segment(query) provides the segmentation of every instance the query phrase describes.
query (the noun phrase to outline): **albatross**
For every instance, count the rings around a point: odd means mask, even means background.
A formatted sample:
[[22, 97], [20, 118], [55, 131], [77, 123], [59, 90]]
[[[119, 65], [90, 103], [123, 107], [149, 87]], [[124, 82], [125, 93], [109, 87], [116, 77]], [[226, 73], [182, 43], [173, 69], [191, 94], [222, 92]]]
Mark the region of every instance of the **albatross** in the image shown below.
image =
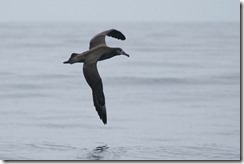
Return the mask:
[[88, 50], [82, 53], [72, 53], [70, 57], [67, 61], [63, 62], [65, 64], [84, 63], [83, 66], [83, 73], [86, 80], [88, 84], [91, 88], [92, 89], [93, 101], [95, 107], [98, 114], [100, 118], [103, 122], [105, 125], [107, 122], [107, 118], [105, 102], [105, 96], [104, 96], [102, 80], [98, 72], [97, 67], [97, 62], [103, 60], [111, 58], [118, 55], [124, 55], [128, 57], [130, 56], [122, 50], [123, 49], [117, 47], [115, 48], [109, 47], [106, 45], [105, 38], [107, 36], [115, 38], [120, 40], [124, 40], [126, 39], [124, 35], [119, 31], [115, 29], [111, 29], [100, 33], [94, 36], [90, 41], [90, 45]]

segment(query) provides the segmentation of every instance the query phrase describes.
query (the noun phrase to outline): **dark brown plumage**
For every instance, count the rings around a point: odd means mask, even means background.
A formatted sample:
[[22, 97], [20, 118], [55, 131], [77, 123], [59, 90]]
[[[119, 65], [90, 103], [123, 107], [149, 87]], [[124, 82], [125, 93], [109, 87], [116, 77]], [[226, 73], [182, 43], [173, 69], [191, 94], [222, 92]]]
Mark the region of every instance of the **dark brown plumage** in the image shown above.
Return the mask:
[[103, 122], [105, 125], [107, 122], [107, 118], [105, 102], [105, 97], [103, 91], [103, 87], [102, 80], [98, 72], [97, 67], [97, 62], [103, 60], [108, 59], [114, 56], [119, 55], [124, 55], [129, 57], [129, 55], [124, 52], [121, 48], [112, 48], [107, 46], [105, 41], [105, 37], [108, 36], [116, 38], [121, 40], [125, 40], [126, 38], [121, 32], [114, 29], [110, 29], [110, 30], [105, 31], [98, 34], [91, 39], [90, 42], [89, 50], [79, 54], [80, 53], [73, 53], [69, 59], [69, 60], [64, 62], [64, 64], [68, 64], [67, 63], [71, 64], [75, 63], [80, 62], [84, 63], [83, 68], [83, 73], [87, 82], [91, 88], [92, 90], [93, 99], [94, 105], [98, 114], [100, 118]]

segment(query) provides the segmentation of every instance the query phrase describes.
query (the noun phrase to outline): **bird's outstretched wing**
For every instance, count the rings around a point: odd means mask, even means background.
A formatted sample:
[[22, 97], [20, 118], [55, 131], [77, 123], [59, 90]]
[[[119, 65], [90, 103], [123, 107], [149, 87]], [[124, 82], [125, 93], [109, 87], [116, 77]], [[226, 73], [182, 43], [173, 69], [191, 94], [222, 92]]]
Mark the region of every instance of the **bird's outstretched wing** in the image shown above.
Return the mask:
[[83, 70], [84, 75], [87, 82], [91, 88], [92, 89], [93, 99], [94, 105], [98, 114], [100, 118], [103, 122], [105, 124], [107, 123], [107, 119], [105, 101], [105, 97], [103, 91], [103, 86], [102, 81], [99, 75], [97, 68], [96, 63], [84, 63]]
[[106, 45], [105, 38], [107, 36], [113, 37], [121, 40], [125, 40], [126, 39], [124, 35], [119, 31], [114, 29], [111, 29], [100, 33], [93, 37], [90, 41], [90, 45], [89, 49], [91, 49], [97, 46], [104, 45]]

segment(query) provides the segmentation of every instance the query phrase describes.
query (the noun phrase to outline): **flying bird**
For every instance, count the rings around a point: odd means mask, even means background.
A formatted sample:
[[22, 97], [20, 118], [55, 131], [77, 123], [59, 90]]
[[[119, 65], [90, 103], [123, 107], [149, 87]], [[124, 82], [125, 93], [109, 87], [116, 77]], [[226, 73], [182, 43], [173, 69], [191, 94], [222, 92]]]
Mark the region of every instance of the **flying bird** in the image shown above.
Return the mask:
[[105, 125], [107, 122], [107, 118], [105, 102], [105, 96], [104, 96], [102, 80], [98, 72], [97, 67], [97, 62], [103, 60], [111, 58], [118, 55], [124, 55], [128, 57], [130, 56], [122, 50], [123, 49], [117, 47], [117, 48], [108, 47], [106, 44], [105, 37], [107, 36], [115, 38], [120, 40], [124, 40], [126, 39], [124, 35], [119, 31], [115, 29], [111, 29], [100, 33], [94, 36], [90, 41], [90, 45], [88, 50], [82, 53], [72, 53], [70, 57], [67, 61], [63, 62], [65, 64], [84, 63], [83, 66], [83, 73], [86, 80], [88, 84], [91, 88], [92, 89], [93, 101], [95, 107], [98, 114], [100, 118], [103, 122]]

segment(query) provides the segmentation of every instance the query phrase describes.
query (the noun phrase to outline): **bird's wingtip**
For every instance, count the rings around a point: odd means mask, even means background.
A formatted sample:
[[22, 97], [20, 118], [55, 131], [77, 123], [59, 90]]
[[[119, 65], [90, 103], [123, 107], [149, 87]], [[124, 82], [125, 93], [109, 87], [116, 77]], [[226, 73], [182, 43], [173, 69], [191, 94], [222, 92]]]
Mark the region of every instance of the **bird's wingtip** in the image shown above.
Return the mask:
[[105, 105], [103, 106], [102, 107], [102, 117], [101, 118], [105, 126], [107, 123], [107, 118], [106, 109]]

